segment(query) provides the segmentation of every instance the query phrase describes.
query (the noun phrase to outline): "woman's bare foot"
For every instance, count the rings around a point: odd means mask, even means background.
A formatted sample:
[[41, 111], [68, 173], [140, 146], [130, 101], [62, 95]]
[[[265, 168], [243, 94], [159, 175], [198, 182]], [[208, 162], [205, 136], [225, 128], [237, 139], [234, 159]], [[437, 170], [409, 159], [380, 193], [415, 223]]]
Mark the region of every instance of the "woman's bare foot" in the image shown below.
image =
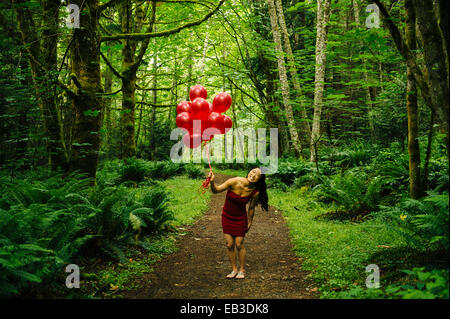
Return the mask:
[[244, 279], [245, 277], [245, 272], [243, 271], [238, 271], [240, 272], [236, 275], [236, 279]]
[[237, 277], [235, 276], [239, 273], [237, 271], [233, 270], [231, 273], [226, 276], [226, 278], [231, 279], [235, 277]]

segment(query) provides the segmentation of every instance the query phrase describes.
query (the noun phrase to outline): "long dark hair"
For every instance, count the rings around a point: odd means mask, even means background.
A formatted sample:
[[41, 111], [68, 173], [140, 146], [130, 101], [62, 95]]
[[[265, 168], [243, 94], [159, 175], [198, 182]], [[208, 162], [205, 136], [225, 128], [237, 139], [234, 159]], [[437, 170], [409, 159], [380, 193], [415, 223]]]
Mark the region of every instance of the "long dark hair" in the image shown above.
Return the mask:
[[[254, 183], [256, 188], [259, 192], [257, 204], [258, 202], [261, 206], [263, 210], [268, 211], [268, 197], [267, 193], [266, 176], [265, 174], [261, 174], [259, 179], [258, 181]], [[249, 172], [250, 174], [251, 169], [247, 174], [248, 177]]]

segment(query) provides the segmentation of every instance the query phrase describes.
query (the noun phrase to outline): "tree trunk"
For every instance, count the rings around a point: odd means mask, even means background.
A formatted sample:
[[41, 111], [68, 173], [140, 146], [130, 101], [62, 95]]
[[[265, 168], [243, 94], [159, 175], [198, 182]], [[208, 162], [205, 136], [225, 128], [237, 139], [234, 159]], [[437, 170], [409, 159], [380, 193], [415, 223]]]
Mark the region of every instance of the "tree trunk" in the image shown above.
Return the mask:
[[300, 103], [300, 113], [302, 118], [300, 127], [302, 128], [302, 134], [305, 138], [304, 141], [306, 144], [310, 144], [311, 129], [309, 124], [306, 109], [303, 100], [303, 96], [299, 81], [298, 80], [298, 75], [294, 57], [287, 29], [281, 0], [275, 0], [280, 28], [283, 35], [284, 45], [285, 50], [287, 57], [289, 68], [295, 93]]
[[277, 58], [278, 70], [280, 80], [283, 102], [285, 109], [287, 123], [289, 132], [291, 137], [292, 145], [294, 149], [296, 156], [301, 156], [301, 147], [299, 137], [297, 132], [290, 100], [289, 91], [289, 87], [285, 65], [284, 57], [284, 53], [282, 49], [281, 40], [278, 25], [276, 10], [274, 4], [274, 0], [268, 0], [269, 16], [270, 16], [272, 31], [273, 39], [275, 43], [276, 47], [276, 54]]
[[[366, 87], [365, 89], [366, 93], [366, 97], [368, 109], [368, 117], [370, 136], [372, 141], [374, 141], [375, 136], [374, 135], [374, 130], [375, 130], [373, 117], [374, 103], [373, 103], [370, 91], [369, 80], [368, 74], [366, 68], [366, 60], [363, 56], [362, 60], [363, 64], [363, 75]], [[357, 24], [358, 28], [361, 27], [360, 21], [358, 0], [352, 0], [353, 11], [356, 24]], [[360, 40], [360, 45], [362, 45], [362, 43]]]
[[102, 98], [103, 90], [101, 81], [100, 64], [100, 38], [98, 30], [98, 0], [76, 0], [72, 2], [76, 4], [81, 8], [80, 17], [80, 28], [75, 29], [72, 44], [70, 48], [71, 74], [72, 79], [75, 83], [76, 96], [72, 100], [73, 108], [76, 112], [73, 132], [72, 147], [70, 161], [70, 166], [71, 170], [80, 170], [87, 173], [95, 181], [100, 141], [99, 131], [100, 129], [100, 114], [102, 107]]
[[[408, 143], [409, 165], [410, 193], [410, 197], [417, 199], [421, 196], [420, 178], [420, 152], [418, 138], [418, 115], [417, 90], [413, 74], [411, 69], [407, 66], [407, 76], [406, 101], [408, 120]], [[415, 20], [416, 18], [414, 8], [412, 4], [412, 0], [405, 0], [406, 19], [405, 32], [405, 41], [411, 50], [416, 49], [416, 40], [415, 29], [416, 25]]]
[[[155, 159], [155, 153], [156, 145], [155, 141], [156, 115], [156, 106], [152, 106], [150, 121], [150, 132], [149, 136], [150, 152], [150, 159], [153, 160]], [[155, 51], [153, 58], [154, 59], [153, 64], [153, 83], [152, 85], [154, 89], [153, 92], [153, 104], [157, 105], [157, 89], [156, 91], [157, 85], [157, 55]]]
[[[101, 121], [101, 127], [104, 127], [104, 121], [106, 128], [104, 136], [106, 140], [107, 155], [111, 155], [111, 148], [112, 144], [111, 133], [112, 128], [111, 125], [111, 103], [113, 99], [111, 96], [105, 96], [103, 103]], [[106, 93], [110, 93], [112, 89], [113, 73], [109, 68], [104, 71], [104, 90]], [[112, 55], [112, 50], [108, 48], [107, 54], [107, 58], [110, 59]]]
[[[122, 108], [120, 121], [121, 135], [121, 159], [136, 156], [135, 130], [135, 101], [136, 79], [136, 72], [133, 72], [133, 66], [135, 62], [135, 55], [136, 41], [132, 39], [124, 39], [123, 41], [122, 58]], [[131, 33], [131, 20], [133, 19], [131, 9], [131, 0], [125, 0], [120, 3], [120, 12], [122, 33]]]
[[433, 132], [435, 119], [435, 115], [433, 111], [432, 110], [430, 117], [430, 125], [428, 134], [427, 149], [426, 148], [425, 162], [423, 168], [422, 180], [421, 185], [422, 191], [423, 193], [427, 191], [428, 189], [428, 171], [429, 161], [431, 157], [431, 153], [433, 137]]
[[51, 170], [55, 170], [59, 167], [67, 169], [67, 158], [63, 130], [61, 123], [61, 118], [57, 104], [56, 98], [57, 68], [57, 48], [59, 29], [58, 23], [60, 0], [41, 0], [42, 17], [40, 29], [42, 30], [41, 39], [37, 39], [38, 31], [34, 23], [33, 17], [28, 8], [23, 5], [28, 1], [22, 0], [14, 0], [18, 23], [23, 42], [27, 51], [36, 93], [43, 120], [44, 133], [47, 138], [46, 143], [46, 148], [48, 156], [48, 163]]
[[[416, 11], [418, 27], [422, 36], [424, 56], [428, 75], [428, 80], [431, 91], [431, 100], [435, 107], [435, 111], [437, 116], [440, 120], [443, 130], [446, 135], [447, 157], [449, 149], [449, 96], [448, 51], [448, 38], [446, 39], [444, 34], [448, 35], [448, 30], [440, 30], [431, 0], [430, 1], [414, 0], [413, 3]], [[445, 18], [441, 22], [442, 25], [448, 24], [448, 11], [440, 16]]]
[[327, 27], [330, 16], [330, 0], [317, 0], [317, 26], [316, 49], [315, 87], [314, 92], [314, 112], [311, 137], [310, 150], [310, 159], [313, 163], [317, 161], [317, 147], [320, 137], [320, 125], [323, 100], [324, 82], [326, 61]]
[[[447, 159], [449, 156], [449, 107], [448, 52], [448, 30], [441, 30], [439, 26], [448, 26], [448, 15], [446, 10], [444, 14], [440, 8], [439, 16], [441, 21], [438, 24], [432, 1], [413, 0], [413, 4], [415, 9], [417, 20], [416, 22], [421, 35], [423, 46], [423, 57], [418, 55], [405, 44], [398, 27], [394, 22], [389, 13], [380, 0], [373, 0], [379, 8], [381, 13], [394, 41], [398, 50], [405, 60], [416, 80], [416, 84], [420, 89], [422, 96], [426, 103], [435, 113], [441, 127], [441, 131], [446, 135], [445, 141], [447, 149]], [[447, 9], [449, 4], [444, 1], [440, 1], [440, 7]]]

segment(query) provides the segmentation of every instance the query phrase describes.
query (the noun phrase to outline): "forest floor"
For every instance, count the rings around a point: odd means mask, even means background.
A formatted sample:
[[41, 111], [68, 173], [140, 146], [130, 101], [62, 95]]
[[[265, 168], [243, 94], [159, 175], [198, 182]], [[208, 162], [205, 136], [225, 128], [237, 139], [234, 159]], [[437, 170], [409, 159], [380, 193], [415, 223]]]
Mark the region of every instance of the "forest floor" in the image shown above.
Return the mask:
[[[140, 284], [138, 289], [127, 291], [122, 297], [127, 298], [183, 298], [218, 299], [235, 298], [244, 299], [273, 298], [282, 299], [315, 298], [319, 297], [317, 290], [311, 280], [306, 277], [308, 273], [301, 268], [301, 258], [294, 255], [287, 225], [280, 211], [273, 207], [269, 206], [269, 212], [265, 212], [258, 206], [256, 210], [253, 224], [251, 230], [247, 233], [244, 243], [247, 251], [246, 264], [246, 279], [225, 279], [226, 275], [231, 272], [231, 268], [227, 253], [221, 225], [221, 212], [225, 200], [226, 192], [212, 194], [210, 203], [207, 212], [190, 225], [178, 228], [185, 234], [177, 243], [177, 251], [165, 257], [153, 266], [154, 271], [139, 278]], [[216, 183], [221, 183], [231, 176], [215, 174]]]

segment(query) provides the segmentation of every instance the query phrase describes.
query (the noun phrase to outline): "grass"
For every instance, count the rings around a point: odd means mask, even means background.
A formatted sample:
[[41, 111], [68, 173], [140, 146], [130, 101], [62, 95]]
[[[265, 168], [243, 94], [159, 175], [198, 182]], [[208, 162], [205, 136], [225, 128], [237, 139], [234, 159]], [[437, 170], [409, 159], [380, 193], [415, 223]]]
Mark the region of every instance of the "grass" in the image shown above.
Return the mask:
[[194, 222], [197, 216], [201, 215], [207, 210], [211, 192], [207, 191], [202, 195], [200, 188], [202, 184], [202, 180], [194, 180], [184, 176], [180, 176], [159, 183], [165, 186], [170, 193], [171, 197], [169, 208], [173, 210], [175, 219], [172, 223], [173, 227], [190, 224]]
[[[358, 223], [324, 220], [317, 217], [326, 213], [329, 208], [315, 200], [310, 190], [303, 188], [286, 192], [274, 189], [269, 189], [269, 198], [270, 204], [282, 210], [287, 222], [296, 254], [303, 258], [303, 268], [310, 271], [310, 275], [317, 284], [322, 298], [362, 298], [379, 297], [384, 294], [378, 289], [367, 289], [364, 282], [369, 274], [364, 271], [369, 264], [377, 264], [380, 268], [381, 275], [380, 282], [381, 286], [387, 283], [390, 274], [386, 272], [386, 258], [382, 258], [385, 252], [406, 246], [405, 240], [392, 231], [387, 229], [374, 220], [369, 220], [363, 223]], [[357, 296], [350, 296], [349, 291], [354, 292]]]

